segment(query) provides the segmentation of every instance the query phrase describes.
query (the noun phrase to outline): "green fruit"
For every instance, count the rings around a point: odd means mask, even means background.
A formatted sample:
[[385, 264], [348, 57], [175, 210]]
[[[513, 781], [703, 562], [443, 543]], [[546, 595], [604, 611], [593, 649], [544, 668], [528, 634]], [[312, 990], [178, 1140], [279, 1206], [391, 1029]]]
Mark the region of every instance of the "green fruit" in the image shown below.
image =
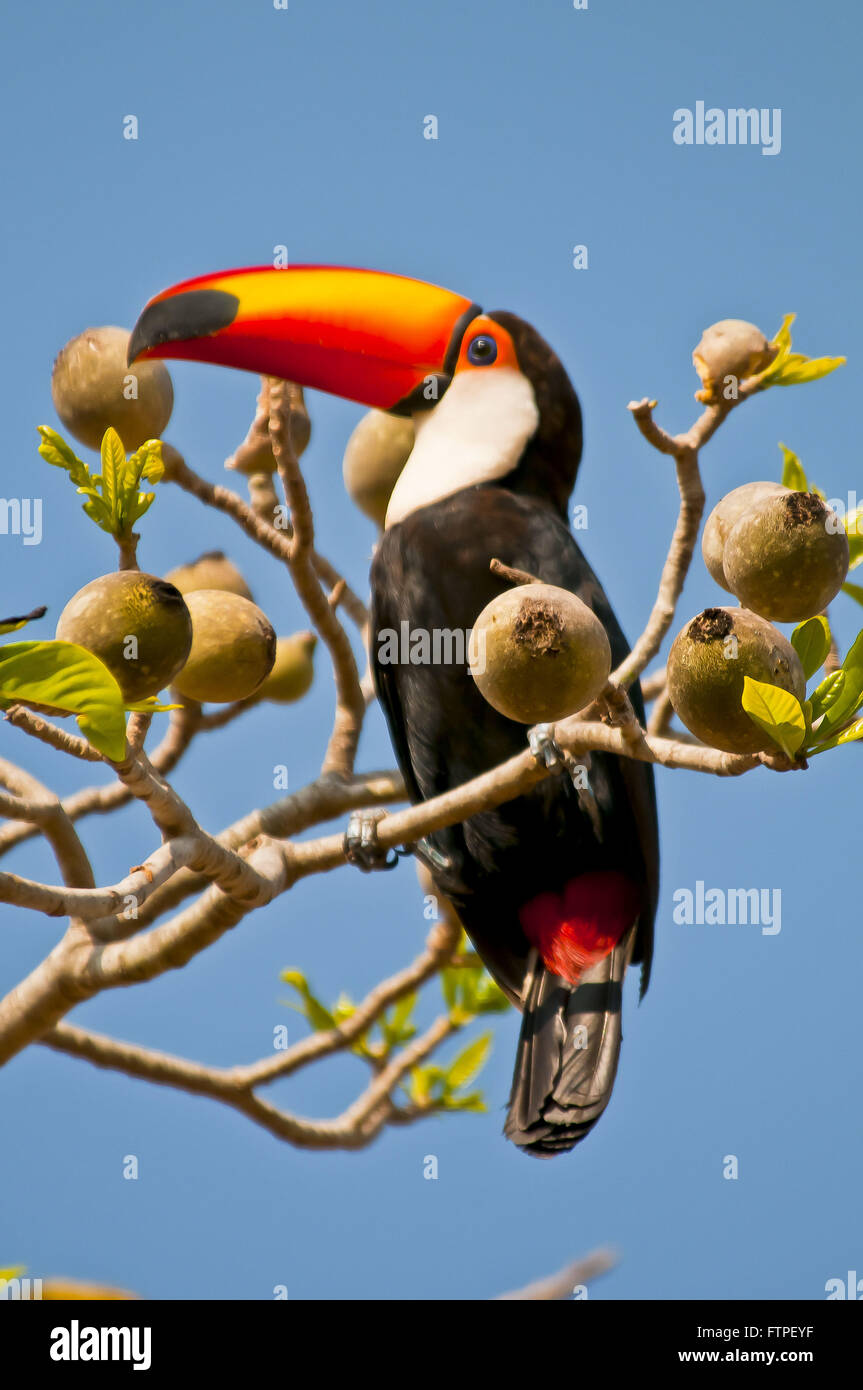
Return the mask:
[[161, 360], [146, 360], [127, 366], [128, 332], [118, 327], [102, 327], [87, 330], [66, 344], [55, 361], [52, 379], [52, 397], [58, 416], [75, 438], [91, 448], [99, 449], [105, 431], [110, 425], [117, 431], [127, 452], [133, 452], [148, 439], [160, 437], [170, 418], [173, 406], [173, 389], [170, 375]]
[[725, 546], [723, 562], [728, 586], [742, 604], [763, 616], [779, 622], [798, 622], [821, 613], [840, 590], [849, 569], [849, 545], [841, 520], [816, 494], [793, 492], [763, 499], [759, 505], [740, 518], [730, 531]]
[[608, 639], [601, 622], [587, 605], [567, 590], [538, 582], [514, 587], [495, 598], [483, 609], [472, 630], [469, 646], [469, 669], [485, 699], [500, 713], [513, 720], [527, 724], [553, 722], [586, 707], [604, 688], [611, 668], [611, 654]]
[[696, 399], [709, 403], [723, 399], [728, 377], [734, 378], [734, 385], [764, 370], [776, 357], [778, 350], [755, 325], [743, 320], [729, 319], [717, 322], [705, 330], [692, 355], [694, 365], [702, 381], [702, 390], [696, 393]]
[[127, 702], [133, 703], [154, 695], [168, 685], [187, 659], [192, 643], [192, 623], [185, 601], [176, 586], [154, 576], [134, 571], [118, 571], [90, 581], [70, 599], [60, 616], [55, 638], [82, 646], [99, 658], [116, 678]]
[[220, 590], [195, 590], [188, 595], [187, 601], [192, 623], [192, 643], [188, 659], [173, 684], [180, 694], [200, 702], [226, 703], [244, 699], [254, 693], [273, 667], [276, 649], [276, 635], [267, 618], [258, 607], [243, 597]]
[[712, 577], [722, 587], [731, 593], [723, 568], [723, 554], [728, 535], [735, 524], [746, 512], [755, 507], [765, 498], [791, 491], [778, 483], [767, 481], [757, 481], [742, 485], [724, 496], [713, 509], [705, 525], [702, 541], [702, 553], [705, 564]]
[[685, 726], [703, 742], [726, 752], [749, 754], [776, 748], [769, 736], [748, 717], [741, 704], [745, 676], [790, 692], [801, 701], [805, 698], [805, 675], [797, 654], [782, 634], [764, 619], [744, 608], [708, 608], [682, 628], [671, 647], [667, 669], [668, 691], [673, 708]]
[[353, 501], [365, 515], [383, 527], [389, 500], [396, 482], [413, 448], [414, 442], [414, 427], [411, 418], [396, 416], [374, 408], [362, 418], [349, 438], [343, 461], [343, 475], [346, 488]]
[[309, 632], [301, 632], [289, 637], [278, 638], [274, 666], [258, 690], [259, 697], [281, 703], [290, 703], [300, 699], [310, 689], [314, 675], [313, 655], [317, 642], [316, 636]]
[[177, 567], [166, 575], [166, 580], [175, 585], [183, 595], [202, 589], [220, 590], [236, 594], [251, 601], [253, 596], [240, 571], [220, 550], [207, 552], [188, 564]]

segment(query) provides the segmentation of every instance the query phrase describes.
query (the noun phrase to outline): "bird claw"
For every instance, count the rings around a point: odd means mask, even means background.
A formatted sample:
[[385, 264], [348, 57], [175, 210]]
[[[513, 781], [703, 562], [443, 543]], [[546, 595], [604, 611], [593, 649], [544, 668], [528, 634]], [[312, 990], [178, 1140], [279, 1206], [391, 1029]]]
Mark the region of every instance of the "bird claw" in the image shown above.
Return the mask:
[[590, 754], [586, 752], [578, 758], [565, 750], [555, 741], [550, 724], [540, 724], [531, 728], [528, 733], [529, 750], [536, 761], [550, 770], [567, 771], [582, 807], [589, 815], [596, 829], [598, 822], [598, 809], [595, 798], [589, 784]]
[[550, 770], [568, 768], [571, 759], [554, 739], [552, 732], [552, 725], [545, 723], [531, 727], [528, 732], [528, 743], [531, 754], [538, 763]]
[[351, 813], [344, 837], [344, 851], [346, 859], [365, 873], [396, 868], [399, 858], [399, 851], [382, 849], [378, 843], [377, 828], [380, 816], [361, 811], [356, 811]]

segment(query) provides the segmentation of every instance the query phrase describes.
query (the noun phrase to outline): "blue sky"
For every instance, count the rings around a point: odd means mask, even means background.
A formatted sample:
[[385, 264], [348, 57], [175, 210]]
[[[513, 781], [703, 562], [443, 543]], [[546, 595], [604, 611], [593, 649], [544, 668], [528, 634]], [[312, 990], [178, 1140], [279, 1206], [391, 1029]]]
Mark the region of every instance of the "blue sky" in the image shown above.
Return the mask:
[[[35, 425], [53, 423], [49, 370], [62, 343], [91, 324], [131, 325], [149, 295], [187, 275], [269, 261], [280, 243], [295, 261], [365, 265], [429, 279], [532, 320], [562, 355], [583, 402], [587, 444], [576, 498], [589, 508], [584, 546], [631, 637], [647, 615], [676, 511], [672, 467], [640, 440], [624, 407], [632, 397], [657, 396], [659, 421], [676, 431], [694, 418], [692, 347], [714, 319], [744, 316], [771, 333], [796, 310], [795, 345], [808, 354], [848, 353], [848, 365], [821, 383], [766, 394], [732, 416], [701, 460], [710, 503], [745, 480], [778, 476], [781, 438], [832, 497], [863, 487], [859, 464], [860, 355], [859, 9], [847, 0], [660, 4], [440, 0], [435, 6], [308, 0], [131, 5], [47, 2], [4, 14], [2, 111], [5, 205], [4, 495], [44, 497], [43, 544], [0, 537], [4, 613], [47, 603], [54, 619], [70, 593], [114, 564], [110, 541], [83, 519], [71, 488], [35, 455]], [[483, 1298], [548, 1272], [598, 1244], [617, 1248], [620, 1266], [593, 1289], [593, 1298], [823, 1298], [825, 1281], [861, 1265], [860, 976], [858, 751], [852, 747], [815, 760], [808, 774], [721, 780], [659, 770], [664, 873], [653, 984], [641, 1008], [629, 983], [621, 1067], [612, 1105], [585, 1145], [552, 1163], [529, 1162], [500, 1137], [517, 1027], [515, 1014], [502, 1018], [484, 1082], [490, 1113], [442, 1118], [387, 1134], [362, 1154], [316, 1154], [291, 1149], [222, 1108], [33, 1048], [0, 1076], [0, 1263], [115, 1282], [154, 1298], [267, 1298], [279, 1283], [295, 1298]], [[278, 971], [299, 966], [326, 997], [361, 992], [417, 953], [426, 927], [411, 865], [362, 880], [348, 868], [301, 885], [177, 974], [99, 998], [73, 1014], [74, 1022], [204, 1061], [228, 1065], [265, 1054], [277, 1022], [301, 1036]], [[287, 762], [293, 788], [314, 776], [331, 718], [331, 679], [323, 665], [303, 706], [262, 711], [223, 734], [219, 761], [203, 743], [183, 762], [175, 783], [212, 830], [272, 796], [272, 763]], [[280, 632], [305, 624], [285, 578], [226, 522], [167, 490], [142, 525], [141, 564], [157, 573], [214, 545], [231, 552]], [[374, 534], [342, 492], [339, 458], [360, 408], [316, 394], [306, 469], [322, 548], [362, 589]], [[245, 374], [175, 364], [176, 409], [166, 435], [213, 481], [247, 428], [257, 383]], [[782, 109], [782, 150], [675, 145], [672, 113], [696, 103]], [[782, 930], [675, 925], [671, 894], [700, 880], [711, 886], [782, 889]], [[133, 807], [115, 822], [81, 823], [100, 883], [117, 880], [156, 843], [146, 813]], [[338, 1059], [280, 1085], [274, 1095], [301, 1114], [335, 1115], [363, 1080], [359, 1063]], [[57, 940], [58, 925], [8, 910], [0, 934], [0, 986], [10, 988]], [[1, 748], [63, 794], [80, 785], [80, 769], [5, 730]], [[697, 559], [682, 598], [678, 625], [720, 595]], [[363, 735], [361, 767], [391, 762], [379, 714]], [[856, 634], [860, 610], [842, 597], [833, 612], [843, 650]], [[28, 845], [8, 867], [51, 878], [49, 855]], [[123, 1155], [139, 1156], [139, 1181], [122, 1180]], [[572, 269], [573, 245], [588, 245], [589, 269]], [[139, 117], [139, 140], [121, 138], [125, 115]], [[427, 1153], [439, 1156], [439, 1181], [422, 1178]], [[739, 1157], [739, 1180], [722, 1179], [726, 1154]], [[439, 139], [422, 139], [426, 115], [438, 116]]]

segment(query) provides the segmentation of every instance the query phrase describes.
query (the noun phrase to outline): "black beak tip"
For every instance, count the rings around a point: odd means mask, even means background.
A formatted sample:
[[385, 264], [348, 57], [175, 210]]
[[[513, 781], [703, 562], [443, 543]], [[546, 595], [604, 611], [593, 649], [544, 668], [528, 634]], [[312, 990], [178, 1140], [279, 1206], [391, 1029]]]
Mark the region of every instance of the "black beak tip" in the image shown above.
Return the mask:
[[146, 335], [140, 331], [143, 314], [134, 327], [130, 336], [127, 352], [127, 365], [131, 367], [139, 356], [149, 345], [146, 339]]
[[166, 299], [158, 300], [145, 307], [132, 331], [127, 352], [127, 362], [130, 366], [145, 350], [173, 341], [188, 341], [214, 335], [231, 324], [236, 317], [240, 304], [238, 297], [228, 292], [215, 289], [182, 291]]

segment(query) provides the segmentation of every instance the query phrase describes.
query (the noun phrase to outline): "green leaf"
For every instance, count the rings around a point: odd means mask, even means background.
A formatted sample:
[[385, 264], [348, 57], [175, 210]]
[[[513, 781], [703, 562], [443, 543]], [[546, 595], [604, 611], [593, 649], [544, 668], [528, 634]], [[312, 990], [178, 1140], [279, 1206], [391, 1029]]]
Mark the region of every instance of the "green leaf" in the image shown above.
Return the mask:
[[399, 1029], [403, 1028], [408, 1021], [416, 1004], [418, 996], [416, 992], [411, 992], [398, 1000], [394, 1008], [392, 1021], [394, 1028]]
[[104, 503], [101, 498], [92, 498], [84, 504], [82, 509], [86, 515], [108, 534], [112, 534], [110, 518]]
[[771, 385], [789, 386], [816, 380], [829, 374], [838, 367], [845, 364], [847, 359], [843, 356], [811, 359], [801, 354], [790, 354], [781, 365], [779, 370], [771, 378]]
[[856, 639], [846, 656], [841, 669], [846, 677], [840, 691], [827, 710], [824, 723], [821, 727], [821, 733], [836, 730], [854, 714], [863, 699], [863, 631]]
[[443, 1109], [479, 1112], [485, 1113], [487, 1111], [482, 1092], [476, 1091], [461, 1096], [455, 1095], [445, 1095], [441, 1103]]
[[162, 445], [160, 440], [156, 439], [146, 440], [130, 457], [128, 461], [130, 468], [134, 468], [136, 481], [143, 479], [152, 483], [158, 483], [162, 479], [165, 469], [162, 453]]
[[831, 648], [831, 635], [828, 621], [822, 614], [801, 622], [794, 630], [791, 637], [791, 643], [799, 657], [807, 680], [811, 678], [822, 666]]
[[446, 1005], [450, 1011], [456, 1008], [458, 997], [458, 970], [448, 967], [442, 970], [440, 976], [442, 992]]
[[459, 1054], [446, 1071], [446, 1079], [449, 1087], [454, 1090], [459, 1089], [474, 1079], [486, 1061], [492, 1041], [492, 1033], [486, 1033], [474, 1040]]
[[415, 1104], [422, 1106], [428, 1103], [430, 1097], [431, 1085], [430, 1068], [413, 1068], [411, 1072], [411, 1085], [409, 1093]]
[[333, 1008], [333, 1015], [337, 1025], [352, 1017], [356, 1010], [356, 1006], [346, 993], [342, 992], [339, 996]]
[[842, 591], [849, 595], [858, 603], [863, 605], [863, 587], [855, 584], [846, 582], [842, 586]]
[[836, 701], [842, 693], [846, 680], [845, 672], [840, 669], [825, 677], [813, 692], [807, 703], [810, 708], [810, 722], [813, 727]]
[[47, 608], [43, 605], [33, 610], [28, 614], [16, 617], [12, 617], [0, 620], [0, 635], [4, 635], [19, 630], [32, 621], [37, 620], [46, 614]]
[[808, 492], [809, 486], [805, 472], [797, 455], [780, 442], [779, 446], [783, 454], [783, 460], [782, 485], [795, 491]]
[[130, 530], [135, 522], [143, 516], [149, 508], [155, 499], [155, 493], [148, 493], [138, 492], [136, 498], [129, 507], [126, 519], [127, 526]]
[[281, 973], [281, 979], [292, 986], [302, 998], [302, 1007], [299, 1011], [304, 1015], [316, 1031], [328, 1031], [336, 1027], [336, 1021], [331, 1013], [313, 993], [304, 975], [300, 971], [286, 970]]
[[847, 360], [843, 357], [826, 357], [814, 359], [800, 353], [791, 353], [792, 342], [790, 327], [797, 315], [785, 315], [782, 326], [772, 341], [779, 350], [773, 361], [757, 378], [762, 388], [776, 385], [789, 386], [817, 379], [830, 373]]
[[849, 547], [849, 570], [855, 569], [863, 560], [863, 508], [856, 508], [855, 510], [845, 515], [843, 521]]
[[121, 439], [115, 430], [109, 427], [103, 436], [101, 446], [101, 474], [91, 474], [86, 464], [78, 458], [58, 433], [42, 425], [39, 431], [43, 441], [39, 448], [40, 454], [51, 464], [65, 469], [81, 494], [88, 499], [83, 505], [84, 513], [104, 531], [116, 537], [128, 533], [134, 524], [148, 510], [155, 498], [154, 492], [138, 490], [142, 479], [155, 484], [165, 475], [161, 441], [149, 439], [127, 459]]
[[824, 741], [811, 751], [811, 757], [847, 743], [863, 739], [863, 719], [860, 719], [845, 729]]
[[772, 341], [780, 350], [780, 355], [789, 353], [792, 345], [792, 341], [790, 329], [791, 325], [796, 319], [796, 313], [792, 313], [784, 316], [782, 324], [780, 328]]
[[30, 641], [0, 646], [0, 700], [45, 706], [62, 713], [76, 714], [79, 727], [94, 747], [113, 761], [121, 761], [125, 755], [126, 731], [123, 697], [118, 684], [106, 666], [88, 651], [74, 644], [60, 641]]
[[793, 758], [802, 744], [806, 734], [806, 722], [802, 706], [794, 695], [775, 686], [744, 676], [744, 689], [741, 699], [743, 708], [753, 722], [765, 731], [789, 758]]
[[46, 426], [38, 426], [37, 429], [43, 441], [38, 450], [40, 456], [53, 466], [61, 467], [68, 472], [73, 483], [77, 484], [86, 484], [90, 477], [89, 470], [85, 462], [78, 457], [58, 432]]
[[108, 427], [103, 436], [101, 446], [102, 483], [101, 488], [103, 498], [114, 530], [121, 530], [123, 526], [123, 509], [125, 486], [126, 454], [120, 437], [112, 427]]
[[511, 1006], [509, 999], [493, 979], [484, 971], [476, 992], [476, 1000], [477, 1012], [483, 1014], [507, 1012]]
[[125, 710], [133, 712], [151, 713], [166, 712], [184, 708], [183, 704], [173, 703], [161, 703], [155, 695], [136, 702], [129, 702], [125, 704]]

